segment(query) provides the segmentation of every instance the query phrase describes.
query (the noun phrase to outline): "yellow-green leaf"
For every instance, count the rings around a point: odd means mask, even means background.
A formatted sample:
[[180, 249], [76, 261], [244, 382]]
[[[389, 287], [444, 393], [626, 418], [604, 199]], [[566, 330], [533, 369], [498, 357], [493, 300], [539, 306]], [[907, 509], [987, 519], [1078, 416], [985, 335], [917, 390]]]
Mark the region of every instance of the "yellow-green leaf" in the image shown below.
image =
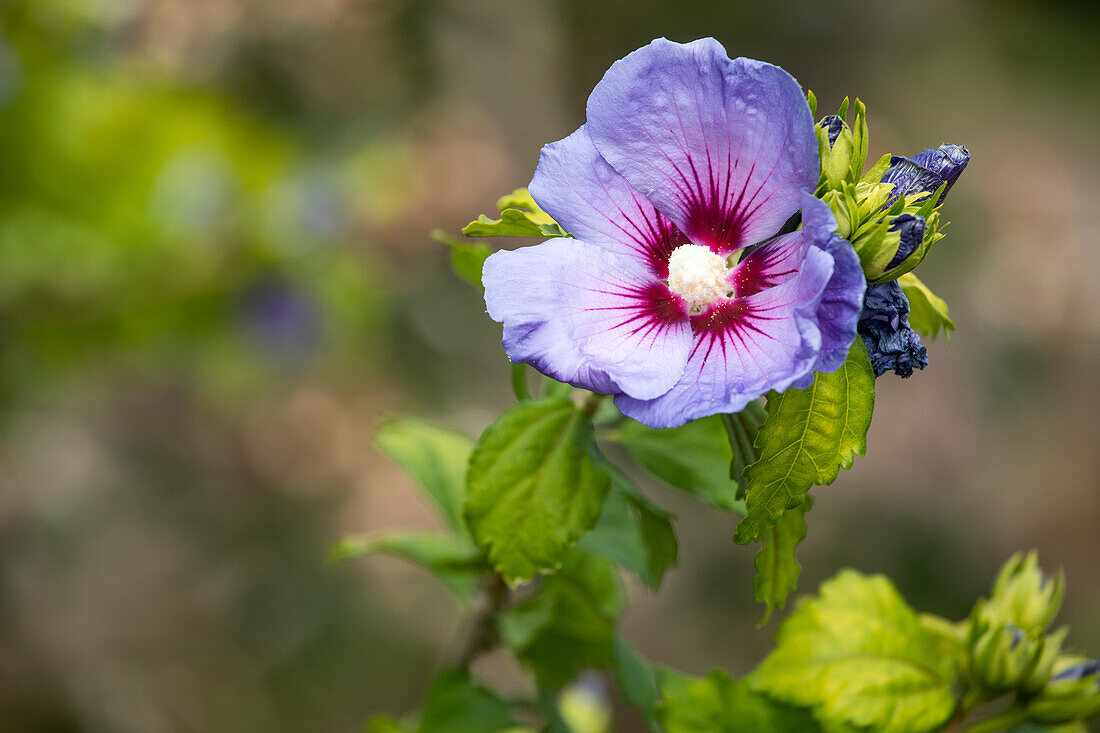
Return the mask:
[[754, 444], [761, 458], [745, 470], [747, 514], [737, 528], [734, 541], [746, 544], [760, 539], [766, 529], [777, 522], [784, 511], [802, 505], [811, 486], [832, 483], [841, 468], [850, 468], [855, 455], [864, 455], [874, 400], [874, 374], [862, 339], [855, 338], [845, 363], [834, 373], [818, 373], [810, 386], [804, 389], [789, 389], [782, 394], [770, 393], [767, 404], [768, 413]]

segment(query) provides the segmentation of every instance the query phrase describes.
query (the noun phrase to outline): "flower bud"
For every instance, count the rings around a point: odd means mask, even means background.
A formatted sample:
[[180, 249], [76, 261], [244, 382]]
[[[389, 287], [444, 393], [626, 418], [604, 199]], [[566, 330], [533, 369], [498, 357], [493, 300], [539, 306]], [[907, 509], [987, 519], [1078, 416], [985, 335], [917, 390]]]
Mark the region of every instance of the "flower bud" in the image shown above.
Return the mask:
[[947, 193], [957, 180], [969, 162], [970, 152], [964, 147], [946, 143], [935, 149], [928, 149], [912, 157], [894, 156], [891, 160], [890, 166], [880, 179], [884, 183], [891, 183], [895, 185], [892, 200], [902, 196], [909, 196], [920, 193], [932, 194], [944, 185], [946, 187], [935, 205], [940, 206]]
[[1036, 694], [1044, 687], [1051, 676], [1054, 664], [1061, 652], [1064, 641], [1069, 632], [1069, 627], [1064, 627], [1045, 637], [1042, 652], [1036, 662], [1032, 671], [1020, 689], [1027, 694]]
[[1064, 593], [1064, 578], [1060, 572], [1052, 579], [1044, 574], [1039, 567], [1036, 552], [1030, 552], [1025, 555], [1021, 554], [1014, 555], [1004, 566], [994, 584], [991, 598], [986, 607], [987, 613], [995, 615], [1005, 623], [1014, 624], [1027, 633], [1042, 633], [1048, 628], [1060, 608]]
[[1043, 652], [1045, 638], [1030, 636], [1014, 625], [1001, 625], [988, 628], [975, 639], [970, 648], [972, 673], [985, 690], [995, 694], [1014, 689], [1028, 680]]
[[827, 115], [819, 121], [817, 130], [822, 170], [830, 189], [839, 188], [849, 174], [855, 149], [853, 134], [846, 122], [837, 115]]
[[887, 247], [894, 247], [894, 241], [898, 242], [896, 252], [887, 266], [887, 271], [899, 265], [921, 245], [927, 227], [925, 218], [912, 214], [902, 214], [891, 221], [886, 239]]
[[1043, 724], [1056, 724], [1086, 719], [1100, 712], [1100, 659], [1089, 659], [1077, 656], [1063, 655], [1054, 662], [1051, 676], [1042, 691], [1029, 702], [1025, 710], [1030, 721]]

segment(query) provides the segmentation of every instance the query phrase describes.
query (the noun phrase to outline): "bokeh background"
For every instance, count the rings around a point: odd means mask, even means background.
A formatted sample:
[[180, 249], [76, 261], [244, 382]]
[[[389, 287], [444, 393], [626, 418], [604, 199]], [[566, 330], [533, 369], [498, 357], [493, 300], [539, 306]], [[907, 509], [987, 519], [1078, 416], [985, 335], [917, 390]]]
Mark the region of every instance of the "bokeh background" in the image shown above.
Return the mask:
[[[351, 731], [371, 712], [410, 710], [462, 629], [452, 600], [434, 580], [388, 558], [326, 568], [324, 550], [344, 532], [434, 525], [412, 487], [371, 445], [371, 434], [385, 413], [414, 413], [475, 434], [512, 399], [498, 334], [474, 291], [450, 275], [445, 249], [426, 236], [434, 226], [453, 231], [531, 176], [541, 144], [563, 137], [583, 121], [585, 95], [612, 61], [659, 35], [682, 41], [713, 34], [730, 52], [780, 63], [816, 93], [825, 112], [850, 93], [869, 104], [873, 159], [885, 152], [913, 153], [944, 141], [968, 145], [974, 160], [948, 201], [949, 235], [926, 261], [920, 276], [950, 303], [958, 335], [930, 344], [932, 366], [907, 381], [882, 377], [868, 456], [818, 496], [801, 554], [804, 591], [843, 566], [889, 573], [918, 608], [961, 618], [1012, 550], [1037, 547], [1045, 567], [1066, 569], [1069, 589], [1063, 614], [1077, 646], [1100, 653], [1100, 259], [1098, 117], [1100, 110], [1100, 5], [1093, 1], [936, 0], [922, 3], [560, 0], [5, 0], [0, 18], [0, 730], [22, 732]], [[696, 674], [718, 665], [742, 674], [767, 652], [774, 628], [756, 629], [761, 610], [751, 599], [752, 551], [730, 543], [734, 520], [657, 488], [654, 496], [680, 515], [681, 561], [658, 596], [633, 585], [626, 632], [649, 658]], [[490, 657], [481, 672], [509, 685], [517, 671]], [[615, 729], [634, 730], [628, 714]]]

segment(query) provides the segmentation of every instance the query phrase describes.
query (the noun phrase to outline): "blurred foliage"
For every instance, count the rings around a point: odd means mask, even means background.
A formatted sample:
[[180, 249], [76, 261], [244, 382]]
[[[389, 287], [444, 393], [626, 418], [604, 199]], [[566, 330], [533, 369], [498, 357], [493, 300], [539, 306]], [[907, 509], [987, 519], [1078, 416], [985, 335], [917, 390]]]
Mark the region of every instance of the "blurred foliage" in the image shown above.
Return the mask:
[[[875, 106], [876, 141], [907, 151], [937, 143], [915, 133], [945, 125], [990, 166], [954, 196], [952, 240], [925, 263], [965, 338], [936, 352], [937, 370], [907, 384], [906, 419], [871, 436], [876, 446], [831, 500], [858, 502], [858, 516], [815, 509], [820, 528], [799, 549], [808, 587], [842, 564], [889, 572], [914, 605], [959, 618], [1009, 547], [1036, 545], [1078, 579], [1063, 611], [1082, 647], [1097, 646], [1096, 596], [1095, 410], [1087, 410], [1097, 334], [1089, 248], [1080, 245], [1087, 222], [1091, 139], [1097, 92], [1096, 2], [1000, 0], [893, 7], [724, 2], [489, 0], [10, 0], [0, 5], [0, 648], [0, 727], [7, 731], [350, 731], [374, 710], [408, 711], [423, 697], [452, 631], [447, 591], [383, 559], [341, 568], [325, 567], [324, 551], [344, 530], [424, 523], [424, 511], [367, 446], [380, 410], [420, 411], [462, 428], [485, 423], [484, 406], [508, 402], [507, 375], [475, 291], [455, 285], [422, 233], [434, 225], [453, 232], [531, 174], [539, 146], [574, 129], [588, 92], [611, 61], [659, 34], [680, 40], [714, 34], [736, 53], [782, 63], [832, 105], [853, 88]], [[715, 520], [678, 494], [660, 495], [681, 518], [680, 569], [664, 572], [674, 554], [654, 528], [665, 521], [614, 485], [617, 513], [600, 517], [597, 532], [641, 531], [633, 568], [652, 585], [663, 575], [671, 593], [634, 599], [629, 631], [645, 656], [698, 673], [717, 665], [745, 670], [770, 647], [770, 631], [755, 631], [749, 554], [729, 552], [730, 520]], [[733, 507], [734, 481], [707, 487], [673, 456], [655, 455], [647, 435], [625, 433], [620, 442], [643, 464], [662, 465], [669, 484]], [[633, 702], [651, 707], [657, 685], [616, 636], [613, 650]], [[917, 446], [911, 429], [949, 406], [959, 417]], [[474, 281], [487, 250], [465, 242], [455, 262]], [[523, 649], [532, 661], [559, 634], [548, 624]], [[616, 700], [615, 730], [643, 730], [624, 713]], [[865, 478], [902, 465], [888, 486]], [[898, 411], [900, 398], [883, 389], [883, 411]], [[741, 689], [716, 680], [706, 684], [730, 696]], [[704, 439], [724, 440], [714, 423]]]
[[182, 83], [168, 74], [97, 47], [110, 40], [63, 10], [67, 4], [23, 2], [5, 8], [3, 54], [7, 59], [4, 105], [0, 108], [0, 155], [6, 166], [0, 181], [0, 306], [3, 314], [5, 347], [0, 362], [0, 380], [8, 394], [49, 387], [53, 377], [76, 374], [101, 360], [132, 368], [165, 368], [198, 375], [201, 382], [225, 399], [285, 370], [306, 368], [320, 359], [363, 348], [365, 338], [378, 329], [383, 299], [368, 258], [355, 246], [349, 201], [356, 196], [354, 170], [360, 159], [333, 165], [309, 156], [292, 130], [254, 114], [211, 85]]

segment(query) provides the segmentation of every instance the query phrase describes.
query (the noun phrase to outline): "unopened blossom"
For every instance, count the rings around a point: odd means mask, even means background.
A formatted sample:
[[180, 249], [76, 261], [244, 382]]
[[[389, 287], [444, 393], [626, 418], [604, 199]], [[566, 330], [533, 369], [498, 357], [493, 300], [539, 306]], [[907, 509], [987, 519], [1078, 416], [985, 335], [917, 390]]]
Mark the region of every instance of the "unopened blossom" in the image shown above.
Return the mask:
[[[615, 397], [616, 405], [627, 415], [653, 427], [671, 427], [714, 413], [737, 412], [765, 392], [810, 384], [814, 371], [832, 372], [843, 363], [854, 336], [866, 282], [852, 246], [835, 234], [836, 223], [827, 205], [812, 196], [820, 168], [813, 120], [799, 84], [780, 67], [747, 59], [730, 60], [718, 41], [706, 39], [683, 45], [660, 39], [614, 63], [587, 100], [587, 122], [570, 136], [545, 147], [529, 190], [536, 202], [573, 236], [490, 256], [482, 273], [489, 315], [504, 326], [503, 346], [513, 362], [528, 363], [554, 379]], [[786, 221], [801, 209], [802, 229], [773, 238]]]
[[893, 198], [921, 193], [933, 193], [942, 185], [947, 185], [937, 204], [942, 204], [947, 193], [958, 179], [969, 162], [970, 154], [966, 147], [945, 143], [935, 149], [928, 149], [910, 158], [899, 156], [892, 157], [890, 166], [881, 178], [882, 182], [895, 184]]

